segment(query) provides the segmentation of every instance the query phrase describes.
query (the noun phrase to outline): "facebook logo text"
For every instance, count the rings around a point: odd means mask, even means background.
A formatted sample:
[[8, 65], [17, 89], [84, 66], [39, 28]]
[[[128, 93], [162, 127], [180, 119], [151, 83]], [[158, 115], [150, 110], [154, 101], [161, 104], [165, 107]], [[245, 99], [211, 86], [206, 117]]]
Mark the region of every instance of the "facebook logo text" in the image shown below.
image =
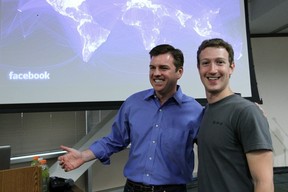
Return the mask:
[[46, 71], [39, 73], [33, 73], [29, 71], [25, 73], [16, 73], [12, 71], [10, 71], [9, 74], [9, 80], [49, 80], [50, 78], [50, 73], [49, 73]]

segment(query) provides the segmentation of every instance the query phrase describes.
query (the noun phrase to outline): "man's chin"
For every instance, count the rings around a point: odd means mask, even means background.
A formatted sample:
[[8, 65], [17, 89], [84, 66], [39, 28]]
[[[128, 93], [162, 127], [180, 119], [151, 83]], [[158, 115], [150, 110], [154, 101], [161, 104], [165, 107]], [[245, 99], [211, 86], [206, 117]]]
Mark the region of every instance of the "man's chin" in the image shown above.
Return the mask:
[[163, 85], [155, 85], [154, 83], [153, 87], [155, 91], [159, 91], [163, 90]]
[[205, 91], [206, 89], [206, 93], [213, 94], [217, 94], [221, 91], [219, 89], [215, 88], [208, 88], [206, 87]]

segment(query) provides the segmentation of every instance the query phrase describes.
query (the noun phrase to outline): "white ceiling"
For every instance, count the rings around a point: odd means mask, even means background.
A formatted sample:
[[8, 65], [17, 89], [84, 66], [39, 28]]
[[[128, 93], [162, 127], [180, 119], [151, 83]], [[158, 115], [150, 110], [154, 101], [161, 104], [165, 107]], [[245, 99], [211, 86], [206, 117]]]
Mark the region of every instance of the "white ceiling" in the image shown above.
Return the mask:
[[248, 0], [248, 11], [249, 23], [250, 31], [251, 35], [265, 35], [270, 36], [281, 35], [288, 35], [288, 0]]

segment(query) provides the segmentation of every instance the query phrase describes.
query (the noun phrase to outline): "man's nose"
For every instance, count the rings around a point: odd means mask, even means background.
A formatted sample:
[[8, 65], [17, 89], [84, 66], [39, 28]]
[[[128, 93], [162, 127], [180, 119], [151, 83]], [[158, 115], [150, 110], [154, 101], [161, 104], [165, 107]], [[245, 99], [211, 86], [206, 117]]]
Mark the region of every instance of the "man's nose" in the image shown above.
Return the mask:
[[216, 73], [218, 68], [217, 69], [217, 65], [215, 63], [211, 63], [209, 70], [210, 73]]
[[153, 71], [153, 75], [155, 75], [156, 76], [161, 74], [160, 70], [157, 68]]

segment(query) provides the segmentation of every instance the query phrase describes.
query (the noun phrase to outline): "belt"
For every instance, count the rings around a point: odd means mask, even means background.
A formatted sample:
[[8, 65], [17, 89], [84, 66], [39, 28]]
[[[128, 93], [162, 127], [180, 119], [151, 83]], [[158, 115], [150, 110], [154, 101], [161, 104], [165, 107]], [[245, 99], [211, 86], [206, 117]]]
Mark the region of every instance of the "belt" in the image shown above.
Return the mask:
[[133, 191], [138, 192], [165, 192], [182, 191], [186, 191], [186, 184], [178, 184], [160, 185], [146, 185], [142, 183], [132, 181], [128, 179], [127, 178], [126, 185], [128, 188], [133, 188]]

